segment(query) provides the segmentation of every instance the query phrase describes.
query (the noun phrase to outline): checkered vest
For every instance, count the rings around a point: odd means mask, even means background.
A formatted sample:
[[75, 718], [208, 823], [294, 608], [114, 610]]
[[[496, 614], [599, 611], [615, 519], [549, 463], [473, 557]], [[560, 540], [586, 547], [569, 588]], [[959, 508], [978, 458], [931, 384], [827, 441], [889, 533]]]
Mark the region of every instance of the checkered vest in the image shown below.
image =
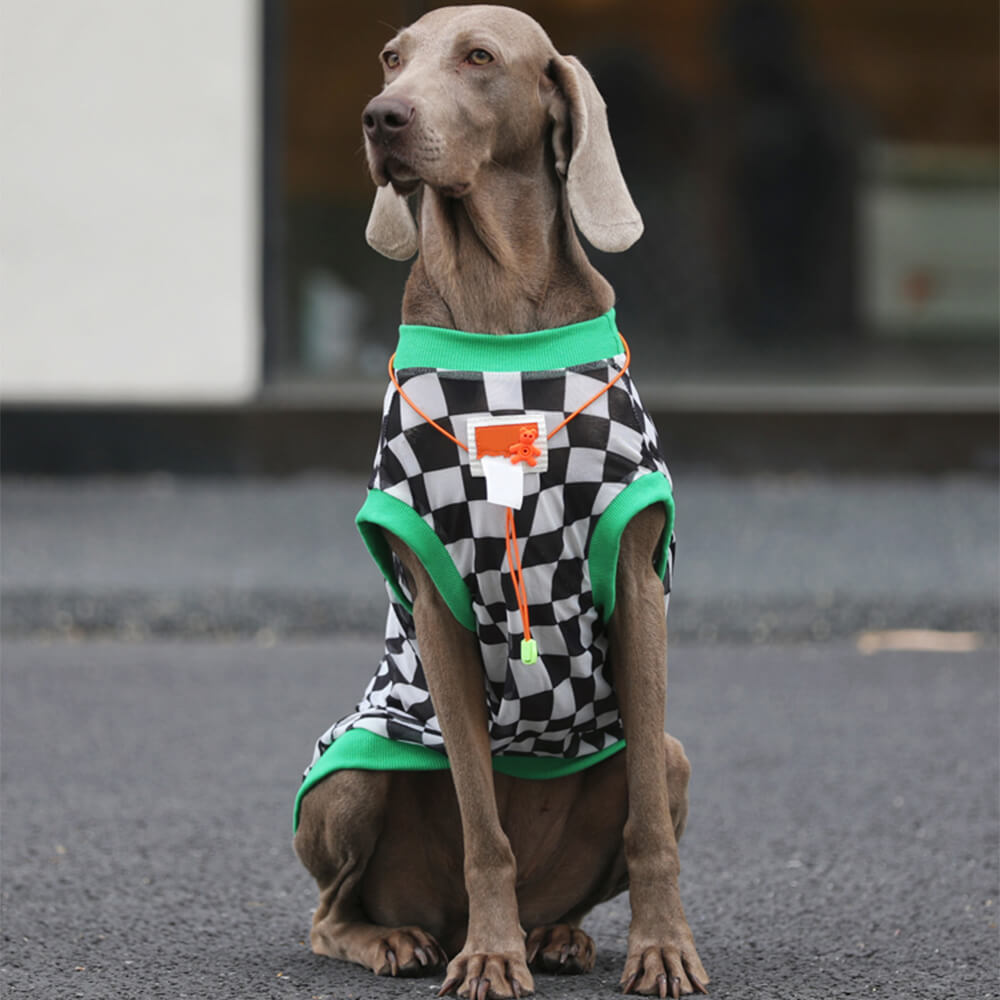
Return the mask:
[[[655, 430], [628, 373], [548, 440], [548, 470], [525, 473], [523, 506], [514, 512], [532, 631], [538, 646], [538, 661], [528, 666], [519, 659], [522, 625], [505, 552], [505, 508], [487, 501], [485, 480], [472, 474], [469, 455], [418, 414], [391, 385], [385, 397], [381, 430], [368, 495], [357, 519], [364, 540], [386, 578], [390, 601], [383, 657], [355, 712], [333, 725], [316, 743], [313, 765], [341, 735], [357, 727], [391, 740], [447, 751], [425, 681], [405, 578], [383, 535], [387, 529], [402, 539], [419, 557], [457, 620], [479, 637], [492, 754], [577, 758], [604, 750], [622, 739], [622, 724], [609, 673], [607, 623], [614, 608], [617, 559], [622, 532], [634, 513], [654, 503], [665, 505], [668, 527], [654, 562], [668, 594], [673, 550], [671, 485]], [[612, 311], [596, 319], [553, 330], [498, 336], [402, 325], [395, 363], [398, 381], [414, 404], [464, 442], [469, 417], [541, 411], [552, 429], [621, 371], [625, 356]]]

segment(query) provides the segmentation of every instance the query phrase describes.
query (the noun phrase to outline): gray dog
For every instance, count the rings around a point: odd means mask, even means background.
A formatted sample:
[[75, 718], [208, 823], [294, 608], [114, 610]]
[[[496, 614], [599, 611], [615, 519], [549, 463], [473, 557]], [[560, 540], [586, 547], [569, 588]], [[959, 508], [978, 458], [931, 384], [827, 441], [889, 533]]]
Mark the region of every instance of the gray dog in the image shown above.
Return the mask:
[[[381, 974], [424, 974], [448, 965], [440, 994], [511, 998], [533, 990], [531, 971], [586, 972], [594, 966], [594, 943], [579, 924], [592, 906], [629, 889], [632, 914], [622, 989], [661, 997], [701, 991], [707, 981], [679, 896], [677, 842], [686, 821], [689, 766], [680, 743], [664, 733], [666, 665], [665, 583], [669, 583], [673, 503], [656, 436], [626, 371], [628, 354], [614, 324], [613, 289], [588, 261], [573, 225], [601, 251], [625, 251], [642, 233], [642, 224], [619, 170], [600, 94], [579, 61], [559, 54], [535, 20], [507, 7], [475, 6], [436, 9], [389, 41], [381, 54], [386, 84], [362, 115], [369, 162], [377, 192], [367, 235], [374, 249], [399, 260], [417, 254], [405, 290], [402, 325], [372, 484], [358, 523], [393, 592], [385, 658], [357, 711], [322, 737], [297, 805], [296, 851], [320, 887], [310, 940], [315, 952], [359, 963]], [[419, 191], [419, 227], [406, 199]]]

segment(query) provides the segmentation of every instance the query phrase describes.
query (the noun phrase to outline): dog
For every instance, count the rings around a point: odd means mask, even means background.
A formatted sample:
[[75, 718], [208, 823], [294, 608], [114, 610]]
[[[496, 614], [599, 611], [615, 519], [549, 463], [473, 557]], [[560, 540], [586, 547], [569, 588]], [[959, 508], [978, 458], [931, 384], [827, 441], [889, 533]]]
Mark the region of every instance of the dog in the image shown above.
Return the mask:
[[[509, 7], [473, 6], [435, 9], [398, 34], [380, 53], [386, 84], [362, 113], [367, 155], [377, 193], [365, 236], [377, 251], [398, 260], [417, 255], [404, 290], [400, 334], [372, 484], [358, 524], [390, 587], [386, 655], [357, 712], [321, 738], [297, 802], [296, 852], [320, 888], [310, 936], [313, 951], [395, 976], [445, 972], [439, 996], [517, 998], [535, 989], [531, 970], [579, 974], [593, 968], [595, 947], [579, 923], [593, 906], [629, 889], [632, 915], [621, 989], [661, 997], [704, 991], [708, 980], [680, 901], [677, 842], [687, 821], [689, 764], [680, 743], [665, 732], [666, 664], [665, 581], [668, 577], [673, 507], [656, 437], [627, 374], [613, 313], [614, 292], [586, 257], [575, 228], [598, 250], [622, 252], [638, 239], [643, 227], [617, 163], [602, 99], [582, 64], [558, 53], [535, 20]], [[595, 482], [580, 484], [566, 469], [596, 465]], [[418, 194], [419, 228], [407, 199]], [[558, 618], [575, 601], [575, 618]]]

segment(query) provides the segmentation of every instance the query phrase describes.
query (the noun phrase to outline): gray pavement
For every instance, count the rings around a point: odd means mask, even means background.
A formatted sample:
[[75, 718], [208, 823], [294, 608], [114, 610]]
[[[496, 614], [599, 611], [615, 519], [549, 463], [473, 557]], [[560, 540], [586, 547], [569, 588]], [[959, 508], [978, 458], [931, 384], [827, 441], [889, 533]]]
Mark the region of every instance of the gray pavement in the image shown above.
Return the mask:
[[[283, 480], [8, 480], [0, 493], [2, 631], [0, 654], [0, 884], [3, 996], [38, 998], [411, 998], [432, 996], [441, 978], [394, 983], [312, 955], [305, 942], [314, 888], [291, 854], [290, 806], [315, 736], [354, 705], [377, 660], [385, 594], [352, 525], [365, 483], [355, 476]], [[684, 740], [694, 765], [692, 819], [682, 847], [682, 889], [715, 997], [998, 997], [998, 883], [997, 498], [994, 482], [972, 476], [931, 479], [734, 478], [697, 474], [677, 477], [679, 555], [673, 604], [669, 728]], [[596, 910], [587, 924], [600, 949], [596, 972], [579, 980], [538, 977], [539, 996], [587, 999], [615, 995], [628, 926], [628, 902], [621, 898]], [[913, 627], [974, 630], [980, 648], [964, 653], [859, 653], [859, 630]]]
[[[311, 954], [305, 941], [314, 889], [290, 852], [290, 808], [314, 736], [354, 702], [378, 655], [375, 636], [278, 643], [266, 636], [252, 642], [7, 640], [2, 647], [2, 991], [7, 997], [101, 1000], [136, 998], [243, 1000], [250, 998], [430, 998], [442, 980], [390, 981]], [[936, 997], [975, 1000], [998, 996], [998, 701], [996, 652], [860, 655], [849, 642], [744, 646], [674, 643], [667, 723], [685, 743], [693, 763], [691, 820], [682, 845], [682, 894], [717, 998]], [[596, 910], [587, 924], [600, 949], [596, 973], [577, 979], [538, 976], [540, 998], [604, 998], [616, 995], [628, 924], [627, 901], [621, 898]]]
[[[364, 492], [364, 479], [352, 475], [279, 480], [186, 480], [182, 479], [8, 480], [0, 494], [2, 622], [5, 635], [122, 636], [303, 636], [379, 630], [385, 618], [385, 592], [352, 524]], [[676, 481], [679, 552], [670, 624], [673, 636], [700, 640], [773, 641], [850, 637], [863, 628], [929, 627], [970, 629], [997, 636], [999, 522], [996, 482], [990, 477], [860, 479], [792, 476], [759, 478], [684, 473]]]

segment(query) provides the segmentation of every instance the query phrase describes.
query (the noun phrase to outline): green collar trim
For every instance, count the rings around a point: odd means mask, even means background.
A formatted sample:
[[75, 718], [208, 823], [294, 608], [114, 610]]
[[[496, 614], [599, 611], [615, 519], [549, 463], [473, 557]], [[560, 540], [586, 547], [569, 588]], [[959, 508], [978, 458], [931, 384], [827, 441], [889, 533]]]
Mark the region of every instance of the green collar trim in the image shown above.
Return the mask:
[[597, 318], [553, 329], [502, 335], [466, 332], [430, 326], [400, 325], [395, 361], [396, 369], [428, 367], [459, 371], [498, 372], [549, 371], [608, 359], [622, 353], [624, 348], [618, 335], [614, 308]]

